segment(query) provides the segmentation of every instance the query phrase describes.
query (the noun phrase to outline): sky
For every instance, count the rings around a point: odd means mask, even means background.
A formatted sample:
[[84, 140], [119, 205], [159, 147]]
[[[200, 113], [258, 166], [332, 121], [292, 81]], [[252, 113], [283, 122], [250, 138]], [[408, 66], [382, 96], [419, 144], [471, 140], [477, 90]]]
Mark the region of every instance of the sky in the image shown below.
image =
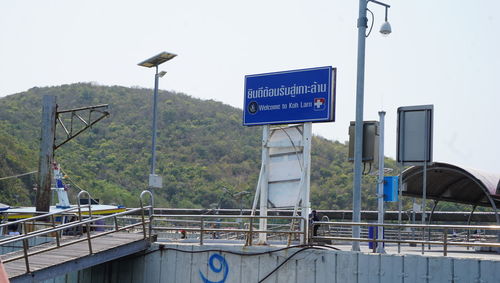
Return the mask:
[[[244, 75], [325, 66], [337, 67], [336, 121], [332, 123], [314, 124], [313, 132], [331, 140], [348, 141], [348, 124], [355, 119], [358, 1], [336, 0], [265, 0], [243, 1], [236, 0], [130, 1], [124, 0], [48, 1], [0, 1], [0, 97], [25, 91], [33, 87], [54, 86], [79, 82], [95, 82], [102, 85], [154, 88], [154, 70], [136, 66], [139, 62], [163, 51], [177, 53], [178, 57], [160, 66], [168, 74], [160, 80], [160, 89], [185, 93], [194, 97], [219, 101], [239, 108], [243, 107]], [[374, 15], [374, 27], [366, 42], [364, 120], [378, 120], [378, 111], [386, 110], [385, 131], [385, 156], [396, 158], [396, 127], [398, 106], [434, 104], [434, 160], [500, 174], [500, 126], [500, 58], [496, 56], [500, 49], [500, 0], [465, 1], [461, 0], [385, 0], [390, 6], [388, 17], [393, 33], [384, 37], [378, 31], [384, 20], [384, 8], [373, 3], [367, 5]]]

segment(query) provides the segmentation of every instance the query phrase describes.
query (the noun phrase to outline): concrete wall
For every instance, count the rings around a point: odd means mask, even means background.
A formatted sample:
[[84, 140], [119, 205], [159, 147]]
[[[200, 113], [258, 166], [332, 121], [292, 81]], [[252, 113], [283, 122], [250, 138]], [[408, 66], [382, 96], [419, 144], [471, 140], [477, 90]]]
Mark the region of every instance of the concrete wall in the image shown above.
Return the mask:
[[[123, 283], [142, 282], [154, 283], [213, 282], [258, 282], [285, 260], [300, 249], [296, 248], [273, 253], [251, 256], [245, 256], [228, 253], [255, 253], [275, 250], [277, 247], [248, 247], [219, 245], [215, 246], [171, 245], [160, 246], [156, 245], [147, 252], [77, 272], [45, 282], [49, 283], [70, 282], [90, 282], [94, 283], [115, 282]], [[425, 282], [479, 282], [483, 283], [500, 282], [500, 256], [498, 261], [471, 259], [461, 259], [446, 257], [431, 257], [411, 255], [404, 256], [355, 253], [330, 250], [310, 250], [300, 251], [267, 279], [262, 282], [309, 283], [321, 283], [326, 282], [339, 283], [362, 282], [390, 283]]]

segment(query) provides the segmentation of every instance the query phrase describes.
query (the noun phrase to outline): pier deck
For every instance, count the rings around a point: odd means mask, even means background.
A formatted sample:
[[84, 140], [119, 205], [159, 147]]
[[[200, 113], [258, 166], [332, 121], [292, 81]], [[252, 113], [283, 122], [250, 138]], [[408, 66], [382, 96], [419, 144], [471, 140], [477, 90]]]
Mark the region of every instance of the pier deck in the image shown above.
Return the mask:
[[[92, 239], [92, 254], [89, 253], [89, 246], [87, 241], [84, 241], [49, 251], [34, 255], [29, 256], [30, 273], [27, 273], [26, 266], [24, 257], [4, 264], [6, 270], [10, 278], [11, 282], [29, 282], [47, 279], [73, 271], [78, 270], [99, 264], [147, 249], [150, 245], [149, 239], [145, 239], [142, 233], [134, 233], [119, 232]], [[6, 254], [1, 256], [3, 261], [16, 256], [23, 255], [23, 250], [17, 252]]]

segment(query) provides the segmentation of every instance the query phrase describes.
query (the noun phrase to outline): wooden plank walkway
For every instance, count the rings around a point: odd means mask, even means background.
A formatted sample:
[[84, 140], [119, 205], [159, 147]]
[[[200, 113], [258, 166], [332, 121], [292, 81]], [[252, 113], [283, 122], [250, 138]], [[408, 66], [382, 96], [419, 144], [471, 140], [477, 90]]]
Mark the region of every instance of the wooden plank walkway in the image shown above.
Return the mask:
[[[89, 253], [88, 241], [84, 241], [38, 254], [29, 256], [29, 261], [30, 273], [26, 272], [25, 258], [12, 261], [4, 264], [6, 270], [11, 282], [30, 282], [48, 279], [74, 271], [103, 263], [118, 258], [142, 251], [148, 248], [150, 245], [149, 239], [144, 239], [142, 233], [135, 233], [117, 232], [92, 239], [92, 248], [93, 254]], [[23, 254], [23, 250], [7, 254], [1, 256], [2, 261]], [[43, 245], [47, 248], [47, 243]], [[53, 242], [52, 246], [56, 245]]]

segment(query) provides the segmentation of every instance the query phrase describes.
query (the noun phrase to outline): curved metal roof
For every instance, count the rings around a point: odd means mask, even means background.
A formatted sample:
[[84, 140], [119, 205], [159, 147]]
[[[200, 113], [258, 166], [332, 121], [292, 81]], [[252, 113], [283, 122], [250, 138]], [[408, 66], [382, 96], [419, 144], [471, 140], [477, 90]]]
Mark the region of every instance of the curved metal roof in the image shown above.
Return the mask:
[[[491, 201], [494, 201], [496, 207], [500, 207], [500, 174], [493, 174], [456, 166], [451, 164], [437, 162], [427, 166], [427, 179], [426, 198], [430, 199], [482, 206], [492, 207]], [[423, 166], [413, 166], [403, 171], [402, 176], [403, 183], [402, 194], [405, 196], [418, 197], [422, 198], [423, 170]]]

